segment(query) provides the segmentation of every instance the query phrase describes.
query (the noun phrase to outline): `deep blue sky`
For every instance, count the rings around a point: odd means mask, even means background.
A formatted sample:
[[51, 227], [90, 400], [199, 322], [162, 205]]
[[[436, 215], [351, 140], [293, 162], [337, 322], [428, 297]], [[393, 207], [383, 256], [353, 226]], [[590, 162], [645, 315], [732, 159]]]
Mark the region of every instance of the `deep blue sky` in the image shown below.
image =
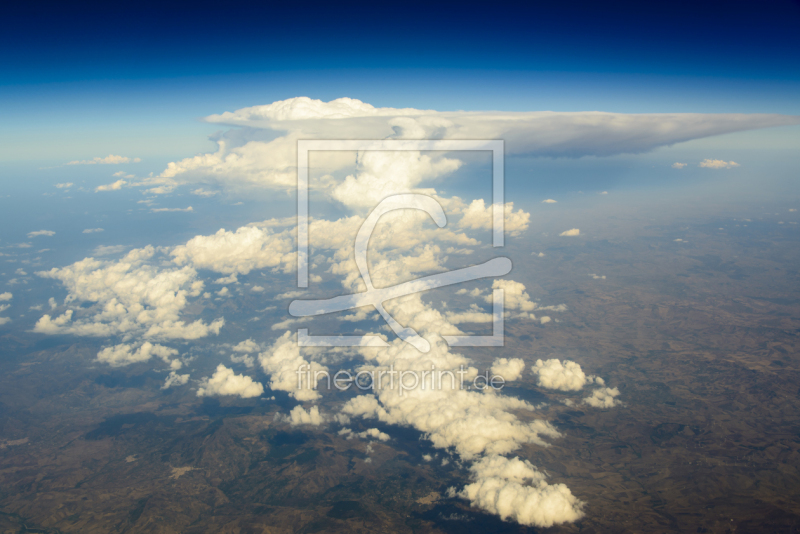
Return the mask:
[[703, 2], [682, 0], [662, 2], [564, 2], [468, 5], [427, 2], [329, 4], [320, 6], [303, 3], [271, 2], [226, 3], [201, 1], [188, 4], [130, 0], [100, 3], [18, 2], [4, 8], [0, 46], [6, 51], [0, 60], [3, 84], [85, 80], [144, 79], [310, 69], [367, 68], [446, 68], [654, 74], [798, 80], [798, 51], [800, 47], [800, 5], [794, 0], [769, 0], [758, 2]]
[[800, 2], [792, 0], [753, 2], [678, 2], [555, 2], [518, 5], [409, 3], [311, 4], [194, 2], [190, 4], [144, 1], [120, 1], [99, 3], [17, 2], [4, 7], [0, 46], [0, 162], [51, 165], [113, 153], [167, 161], [214, 148], [206, 138], [218, 128], [197, 121], [205, 115], [302, 95], [327, 100], [347, 95], [378, 106], [411, 107], [445, 110], [468, 109], [647, 112], [762, 112], [800, 114]]

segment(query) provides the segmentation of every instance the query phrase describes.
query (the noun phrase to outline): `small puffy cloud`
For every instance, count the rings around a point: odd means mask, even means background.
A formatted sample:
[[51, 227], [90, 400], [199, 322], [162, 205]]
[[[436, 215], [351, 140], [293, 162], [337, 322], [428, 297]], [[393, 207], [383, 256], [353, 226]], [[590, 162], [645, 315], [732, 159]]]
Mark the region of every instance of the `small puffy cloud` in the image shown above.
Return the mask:
[[242, 353], [250, 353], [257, 352], [261, 350], [261, 348], [258, 343], [255, 342], [251, 339], [247, 339], [234, 346], [232, 350]]
[[238, 284], [238, 277], [236, 273], [234, 273], [225, 277], [221, 277], [217, 279], [212, 283], [220, 285], [233, 284]]
[[580, 231], [578, 228], [574, 228], [560, 233], [559, 236], [578, 236], [580, 235]]
[[191, 264], [196, 268], [208, 269], [225, 274], [237, 273], [244, 275], [255, 269], [282, 267], [283, 272], [290, 272], [294, 267], [295, 249], [293, 240], [287, 232], [276, 234], [267, 229], [247, 226], [239, 228], [234, 233], [221, 229], [215, 234], [207, 236], [196, 236], [183, 245], [175, 247], [171, 253], [175, 263], [180, 265]]
[[299, 401], [308, 401], [317, 399], [321, 396], [315, 389], [317, 382], [317, 373], [321, 377], [327, 376], [327, 368], [315, 362], [308, 362], [301, 356], [299, 347], [293, 334], [288, 330], [266, 351], [259, 354], [259, 361], [265, 373], [270, 374], [270, 389], [284, 391]]
[[41, 230], [37, 231], [33, 231], [28, 233], [26, 237], [31, 238], [39, 236], [51, 236], [55, 235], [56, 231], [46, 230]]
[[132, 158], [116, 155], [110, 155], [103, 157], [96, 157], [90, 160], [75, 160], [67, 163], [66, 165], [84, 165], [107, 164], [114, 164], [137, 163], [142, 160], [139, 158]]
[[550, 204], [557, 203], [557, 201], [553, 199], [546, 199], [541, 202], [542, 203]]
[[11, 321], [11, 319], [7, 317], [0, 317], [0, 325], [2, 325], [6, 324]]
[[471, 290], [468, 290], [464, 288], [460, 289], [455, 293], [458, 295], [463, 295], [465, 294], [474, 297], [480, 296], [483, 292], [484, 291], [479, 288], [475, 288]]
[[523, 359], [515, 358], [510, 359], [504, 358], [499, 358], [494, 361], [490, 371], [494, 375], [502, 377], [505, 381], [512, 381], [516, 380], [521, 376], [525, 366]]
[[307, 291], [301, 290], [295, 290], [279, 294], [274, 298], [278, 299], [293, 299], [305, 295]]
[[220, 193], [217, 191], [212, 191], [206, 190], [202, 188], [198, 188], [198, 189], [193, 190], [192, 189], [191, 194], [204, 197], [211, 197], [216, 195]]
[[172, 371], [165, 380], [164, 385], [160, 388], [163, 390], [168, 389], [175, 386], [185, 385], [188, 381], [190, 376], [189, 374], [178, 374], [174, 371]]
[[5, 293], [0, 293], [0, 301], [8, 301], [12, 299], [13, 297], [12, 293], [8, 292], [3, 292]]
[[591, 383], [592, 379], [588, 378], [577, 363], [569, 360], [549, 359], [545, 361], [538, 359], [532, 369], [532, 373], [538, 376], [538, 385], [545, 388], [566, 391], [577, 391], [583, 388], [587, 383]]
[[589, 275], [592, 279], [597, 280], [601, 279], [603, 280], [607, 279], [605, 275], [599, 275], [594, 273], [590, 273]]
[[251, 291], [254, 292], [259, 293], [265, 291], [265, 288], [261, 286], [255, 285], [251, 287]]
[[95, 192], [106, 191], [120, 190], [127, 182], [121, 179], [113, 183], [99, 186], [95, 188]]
[[255, 366], [255, 360], [253, 356], [250, 356], [251, 353], [257, 352], [262, 349], [258, 344], [251, 339], [247, 339], [234, 346], [232, 350], [241, 354], [239, 355], [231, 355], [231, 361], [235, 363], [243, 363], [246, 367], [251, 368]]
[[727, 161], [716, 159], [705, 159], [699, 163], [699, 167], [705, 168], [718, 169], [728, 169], [740, 166], [739, 164], [733, 161]]
[[72, 187], [74, 184], [72, 182], [68, 182], [66, 183], [61, 183], [55, 184], [55, 187], [61, 189], [66, 189]]
[[592, 395], [583, 399], [584, 403], [597, 408], [611, 408], [622, 403], [615, 398], [620, 394], [618, 388], [611, 388], [605, 387], [593, 391]]
[[232, 369], [228, 368], [222, 364], [219, 364], [211, 378], [204, 380], [197, 392], [197, 396], [222, 396], [233, 395], [245, 398], [259, 397], [263, 394], [264, 390], [263, 386], [248, 376], [235, 374]]
[[151, 208], [150, 211], [154, 213], [165, 212], [192, 212], [194, 211], [192, 206], [185, 208]]
[[366, 439], [370, 438], [375, 439], [382, 441], [388, 441], [390, 438], [390, 436], [376, 428], [371, 428], [367, 430], [356, 434], [359, 437]]
[[672, 168], [679, 169], [681, 169], [687, 166], [687, 163], [684, 163], [676, 162], [672, 164]]
[[100, 245], [95, 248], [92, 253], [93, 256], [105, 256], [119, 254], [125, 251], [129, 247], [122, 245]]
[[[493, 208], [492, 204], [486, 205], [483, 199], [474, 200], [465, 210], [462, 217], [458, 224], [461, 228], [480, 229], [493, 229]], [[513, 202], [509, 202], [504, 205], [504, 228], [507, 233], [512, 236], [517, 236], [527, 229], [529, 224], [530, 214], [522, 210], [513, 211]]]
[[113, 367], [119, 367], [150, 360], [154, 356], [161, 358], [166, 363], [170, 363], [170, 357], [178, 355], [178, 350], [157, 344], [146, 342], [137, 348], [132, 345], [126, 344], [121, 344], [103, 348], [97, 355], [97, 361], [109, 364]]
[[[493, 282], [492, 289], [503, 289], [504, 293], [504, 307], [508, 310], [517, 310], [525, 312], [533, 311], [536, 307], [536, 303], [532, 302], [526, 290], [524, 284], [512, 280], [498, 279]], [[489, 294], [484, 298], [487, 303], [493, 303], [493, 295]]]
[[312, 406], [307, 412], [301, 407], [303, 406], [298, 405], [291, 410], [288, 416], [284, 416], [281, 420], [288, 422], [291, 426], [305, 425], [318, 426], [325, 422], [325, 418], [320, 414], [318, 406]]
[[448, 312], [446, 315], [447, 321], [451, 324], [456, 325], [466, 323], [489, 323], [493, 321], [493, 314], [485, 312], [478, 306], [476, 304], [472, 304], [467, 312], [458, 313]]
[[102, 228], [92, 228], [88, 229], [84, 229], [82, 232], [82, 233], [87, 234], [103, 232], [105, 230]]
[[46, 334], [58, 334], [62, 332], [62, 328], [67, 326], [70, 322], [72, 320], [73, 310], [67, 310], [65, 313], [53, 319], [49, 314], [43, 316], [37, 321], [32, 332]]
[[576, 521], [584, 516], [583, 509], [584, 503], [576, 498], [565, 484], [547, 484], [546, 476], [528, 461], [517, 458], [510, 459], [495, 455], [490, 455], [473, 464], [470, 469], [474, 482], [466, 486], [458, 495], [470, 501], [472, 505], [497, 515], [504, 520], [511, 519], [523, 525], [543, 527], [549, 527], [557, 524]]
[[240, 355], [231, 355], [230, 358], [233, 363], [240, 363], [244, 364], [248, 368], [253, 368], [255, 365], [255, 359], [251, 356], [247, 354]]

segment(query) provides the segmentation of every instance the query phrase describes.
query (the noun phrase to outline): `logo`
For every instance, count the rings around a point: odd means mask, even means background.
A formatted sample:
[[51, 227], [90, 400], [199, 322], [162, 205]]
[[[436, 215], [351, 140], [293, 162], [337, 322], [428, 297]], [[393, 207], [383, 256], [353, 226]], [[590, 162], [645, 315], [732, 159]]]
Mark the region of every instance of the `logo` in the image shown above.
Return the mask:
[[[399, 324], [384, 307], [385, 301], [411, 294], [479, 279], [507, 275], [513, 266], [508, 257], [496, 257], [481, 264], [427, 276], [393, 286], [380, 289], [373, 287], [367, 261], [367, 250], [370, 238], [381, 216], [391, 211], [401, 209], [414, 209], [426, 212], [441, 229], [447, 224], [447, 218], [439, 202], [431, 196], [415, 193], [390, 195], [379, 202], [362, 224], [357, 234], [354, 248], [356, 264], [366, 287], [366, 291], [320, 300], [295, 300], [290, 303], [289, 312], [293, 317], [308, 317], [344, 311], [370, 305], [374, 307], [398, 337], [422, 352], [430, 351], [430, 344], [413, 329]], [[416, 140], [412, 141], [398, 140], [365, 141], [361, 140], [300, 140], [298, 144], [298, 264], [298, 288], [308, 288], [308, 153], [314, 150], [336, 151], [399, 150], [428, 151], [492, 151], [492, 225], [493, 247], [504, 247], [504, 195], [503, 140]], [[451, 346], [503, 346], [503, 289], [495, 289], [493, 293], [493, 334], [489, 336], [441, 336]], [[307, 329], [298, 329], [298, 345], [303, 346], [361, 346], [384, 347], [389, 345], [379, 336], [310, 336]]]

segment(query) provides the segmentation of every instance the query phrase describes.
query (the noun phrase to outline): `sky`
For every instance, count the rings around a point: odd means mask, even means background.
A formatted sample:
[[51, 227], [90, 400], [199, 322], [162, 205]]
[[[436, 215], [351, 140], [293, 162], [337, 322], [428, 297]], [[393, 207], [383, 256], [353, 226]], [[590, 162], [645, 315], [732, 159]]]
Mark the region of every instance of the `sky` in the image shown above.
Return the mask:
[[3, 117], [0, 162], [10, 163], [92, 157], [94, 152], [117, 153], [132, 150], [146, 157], [174, 158], [208, 148], [201, 138], [214, 132], [197, 120], [209, 114], [299, 96], [329, 100], [345, 96], [382, 106], [446, 110], [596, 110], [626, 112], [752, 112], [800, 114], [798, 99], [800, 37], [795, 30], [800, 8], [796, 1], [776, 0], [755, 4], [743, 2], [621, 2], [610, 6], [594, 2], [532, 3], [494, 11], [457, 6], [420, 4], [401, 10], [364, 3], [304, 9], [255, 2], [223, 6], [209, 2], [194, 2], [191, 9], [154, 2], [80, 3], [76, 6], [52, 2], [16, 3], [7, 10], [0, 46], [15, 53], [0, 57], [0, 113]]
[[[505, 291], [507, 320], [555, 329], [565, 305], [530, 299], [532, 240], [591, 243], [593, 225], [639, 209], [636, 227], [647, 224], [641, 213], [677, 218], [688, 210], [708, 216], [777, 208], [789, 224], [795, 224], [800, 135], [800, 3], [774, 2], [576, 2], [516, 7], [424, 4], [293, 6], [196, 2], [190, 8], [153, 2], [75, 4], [23, 2], [7, 8], [0, 46], [15, 53], [0, 56], [0, 256], [0, 327], [43, 336], [73, 336], [97, 349], [96, 364], [117, 367], [158, 364], [166, 388], [184, 388], [186, 395], [252, 398], [280, 390], [299, 403], [283, 420], [292, 425], [344, 425], [357, 416], [415, 428], [461, 459], [475, 482], [453, 493], [491, 513], [504, 514], [486, 492], [497, 483], [518, 496], [508, 517], [527, 525], [547, 526], [581, 518], [583, 506], [563, 483], [550, 485], [534, 466], [509, 456], [524, 444], [542, 445], [559, 435], [546, 420], [522, 424], [514, 414], [530, 407], [515, 399], [460, 391], [414, 392], [413, 410], [389, 393], [356, 396], [334, 409], [308, 387], [293, 386], [294, 369], [299, 363], [328, 369], [344, 352], [300, 351], [293, 331], [307, 323], [336, 331], [355, 324], [362, 332], [389, 332], [376, 313], [360, 311], [323, 323], [286, 315], [296, 280], [296, 146], [303, 139], [503, 139], [505, 144], [505, 227], [518, 268], [508, 278], [448, 296], [448, 306], [414, 294], [386, 306], [400, 321], [434, 340], [430, 354], [415, 352], [398, 337], [376, 353], [362, 347], [347, 353], [380, 370], [393, 365], [456, 367], [468, 362], [437, 336], [489, 322], [494, 291]], [[393, 284], [491, 257], [491, 161], [484, 155], [413, 151], [319, 152], [310, 167], [312, 294], [316, 296], [363, 290], [350, 238], [386, 195], [414, 193], [436, 199], [450, 223], [437, 230], [423, 213], [393, 212], [372, 236], [370, 261], [381, 284]], [[614, 376], [597, 377], [570, 361], [548, 360], [530, 368], [543, 389], [587, 392], [583, 404], [600, 410], [620, 406]], [[523, 362], [497, 361], [494, 366], [516, 377]], [[203, 353], [212, 342], [247, 357]], [[553, 508], [526, 506], [546, 496]]]

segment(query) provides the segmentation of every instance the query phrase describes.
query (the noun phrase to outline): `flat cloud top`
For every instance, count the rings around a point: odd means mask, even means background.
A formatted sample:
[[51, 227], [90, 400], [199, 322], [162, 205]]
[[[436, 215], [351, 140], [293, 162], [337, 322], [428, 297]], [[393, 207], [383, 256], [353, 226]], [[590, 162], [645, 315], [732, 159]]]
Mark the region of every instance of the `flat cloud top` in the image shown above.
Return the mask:
[[[550, 157], [608, 156], [643, 153], [682, 142], [730, 133], [776, 126], [800, 124], [800, 117], [774, 114], [711, 114], [689, 113], [628, 114], [595, 111], [573, 112], [535, 111], [531, 112], [459, 111], [446, 112], [405, 108], [378, 108], [356, 99], [342, 98], [328, 102], [299, 97], [260, 106], [254, 106], [205, 117], [207, 122], [232, 126], [236, 129], [220, 135], [217, 140], [218, 150], [172, 162], [157, 176], [145, 178], [135, 184], [122, 181], [102, 186], [97, 190], [113, 190], [123, 187], [144, 186], [153, 194], [167, 193], [182, 185], [194, 185], [194, 191], [207, 192], [197, 184], [219, 187], [252, 187], [277, 190], [294, 190], [297, 182], [297, 141], [302, 139], [353, 140], [411, 139], [444, 140], [482, 139], [504, 140], [504, 154]], [[456, 152], [449, 152], [446, 158], [432, 157], [426, 153], [395, 155], [393, 165], [381, 164], [372, 152], [364, 152], [362, 173], [337, 184], [331, 178], [312, 186], [320, 189], [333, 200], [351, 203], [365, 197], [363, 192], [375, 192], [373, 171], [407, 167], [415, 179], [402, 180], [405, 186], [416, 187], [424, 180], [434, 179], [456, 170], [461, 164]], [[321, 152], [315, 156], [327, 173], [345, 169], [353, 162], [351, 156]], [[264, 130], [274, 132], [265, 137]]]
[[490, 111], [441, 111], [406, 108], [378, 108], [356, 99], [342, 98], [326, 102], [305, 97], [298, 97], [259, 106], [255, 106], [208, 116], [205, 120], [214, 123], [289, 131], [300, 130], [314, 137], [332, 139], [370, 139], [393, 138], [420, 139], [505, 139], [507, 153], [575, 157], [587, 155], [604, 156], [626, 153], [640, 153], [684, 141], [728, 133], [782, 125], [800, 124], [800, 117], [775, 114], [717, 114], [681, 113], [628, 114], [596, 111], [563, 112], [543, 111], [508, 112]]

